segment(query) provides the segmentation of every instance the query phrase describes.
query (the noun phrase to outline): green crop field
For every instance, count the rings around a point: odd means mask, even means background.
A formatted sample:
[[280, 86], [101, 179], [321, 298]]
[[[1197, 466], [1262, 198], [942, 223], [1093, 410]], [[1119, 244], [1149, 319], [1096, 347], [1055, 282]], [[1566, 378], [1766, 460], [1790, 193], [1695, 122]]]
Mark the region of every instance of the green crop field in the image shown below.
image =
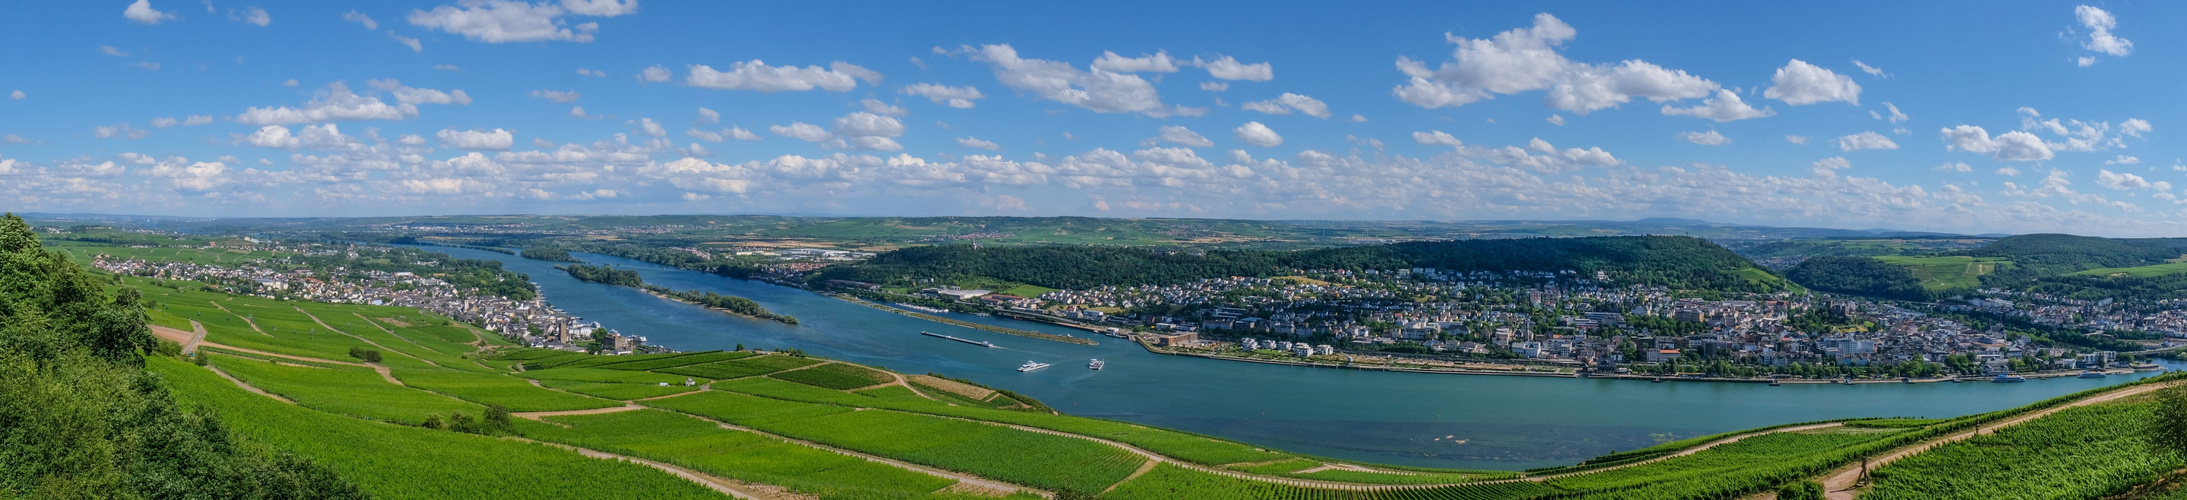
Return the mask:
[[568, 427], [544, 424], [526, 424], [522, 428], [526, 436], [677, 464], [727, 478], [782, 486], [825, 498], [863, 499], [918, 498], [951, 485], [954, 481], [743, 432], [722, 429], [713, 424], [681, 414], [654, 410], [595, 415], [552, 417], [551, 421]]
[[1753, 464], [1776, 463], [1858, 444], [1889, 436], [1893, 431], [1862, 429], [1777, 433], [1752, 437], [1690, 455], [1672, 458], [1644, 465], [1551, 480], [1547, 484], [1563, 489], [1583, 491], [1605, 491], [1696, 478], [1703, 478], [1750, 469]]
[[679, 356], [600, 365], [599, 368], [615, 370], [655, 370], [739, 359], [757, 355], [751, 352], [717, 351], [708, 351]]
[[923, 415], [885, 411], [854, 411], [838, 406], [777, 400], [715, 391], [646, 402], [650, 406], [672, 409], [796, 438], [810, 440], [857, 451], [1043, 488], [1091, 493], [1099, 491], [1123, 479], [1144, 463], [1144, 459], [1120, 449], [1085, 440], [1016, 430], [1005, 427]]
[[761, 430], [911, 462], [971, 473], [1035, 487], [1089, 493], [1098, 492], [1132, 474], [1146, 459], [1120, 449], [1085, 440], [1023, 431], [992, 425], [921, 415], [884, 411], [855, 411], [820, 417], [753, 425]]
[[450, 415], [457, 412], [480, 416], [484, 408], [479, 405], [420, 390], [393, 385], [368, 368], [350, 367], [308, 368], [280, 365], [270, 362], [214, 354], [209, 357], [213, 366], [255, 387], [287, 398], [307, 407], [328, 412], [362, 418], [412, 424], [423, 422], [428, 414]]
[[844, 390], [866, 387], [889, 382], [895, 379], [886, 373], [845, 363], [832, 363], [805, 369], [782, 372], [771, 375], [771, 377], [826, 388]]
[[1219, 500], [1486, 500], [1515, 500], [1545, 497], [1556, 492], [1537, 483], [1524, 481], [1491, 484], [1463, 485], [1438, 488], [1383, 491], [1367, 491], [1310, 489], [1284, 484], [1248, 480], [1202, 473], [1163, 463], [1137, 478], [1118, 486], [1101, 498], [1123, 500], [1165, 500], [1172, 499]]
[[[640, 384], [654, 384], [663, 382], [681, 385], [692, 377], [650, 372], [613, 370], [598, 368], [554, 368], [513, 373], [519, 377], [544, 381], [551, 380], [593, 382], [606, 382]], [[705, 379], [696, 380], [703, 383]]]
[[1289, 458], [1290, 454], [1266, 450], [1248, 445], [1170, 430], [1106, 420], [1031, 412], [960, 406], [948, 406], [932, 400], [907, 401], [878, 399], [764, 378], [717, 382], [713, 387], [718, 391], [737, 391], [783, 399], [874, 407], [1014, 424], [1103, 438], [1133, 445], [1186, 461], [1208, 465], [1259, 462]]
[[647, 406], [674, 410], [715, 419], [735, 424], [755, 427], [781, 422], [820, 417], [851, 412], [851, 408], [829, 405], [802, 404], [727, 392], [709, 391], [645, 402]]
[[1924, 288], [1934, 291], [1955, 288], [1979, 288], [1979, 277], [1998, 271], [1999, 266], [2009, 266], [2011, 261], [1997, 258], [1981, 258], [1965, 256], [1942, 256], [1924, 257], [1902, 256], [1879, 256], [1874, 258], [1882, 262], [1908, 267]]
[[620, 402], [557, 391], [532, 385], [525, 379], [504, 375], [433, 369], [418, 369], [412, 370], [396, 369], [393, 375], [407, 385], [483, 404], [496, 404], [517, 412], [576, 410], [620, 406]]
[[2136, 486], [2153, 482], [2187, 465], [2187, 456], [2153, 450], [2140, 432], [2152, 414], [2149, 404], [2106, 404], [2065, 410], [2027, 423], [1941, 447], [1891, 463], [1874, 471], [1875, 488], [1864, 497], [1881, 500], [1912, 499], [1991, 499], [2106, 498], [2128, 492]]
[[720, 494], [688, 481], [637, 464], [591, 459], [569, 451], [542, 445], [452, 432], [369, 422], [281, 403], [243, 390], [207, 370], [176, 360], [156, 357], [147, 361], [150, 368], [162, 376], [182, 403], [216, 412], [227, 426], [244, 435], [327, 465], [376, 498], [433, 500], [450, 498], [528, 500], [544, 498], [571, 499], [718, 499]]
[[686, 386], [680, 383], [666, 385], [630, 383], [571, 381], [563, 380], [541, 380], [541, 385], [550, 388], [602, 398], [624, 401], [665, 396], [701, 390], [700, 386]]
[[743, 359], [660, 370], [665, 373], [720, 380], [740, 378], [767, 374], [783, 370], [807, 366], [820, 362], [816, 360], [783, 355], [770, 355]]

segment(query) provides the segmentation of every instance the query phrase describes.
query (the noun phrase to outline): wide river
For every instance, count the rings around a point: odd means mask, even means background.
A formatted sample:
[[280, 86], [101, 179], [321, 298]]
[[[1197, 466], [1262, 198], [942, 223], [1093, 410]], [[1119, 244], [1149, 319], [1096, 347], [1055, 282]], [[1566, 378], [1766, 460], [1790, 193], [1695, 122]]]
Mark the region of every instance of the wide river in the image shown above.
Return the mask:
[[[1063, 344], [946, 325], [876, 310], [793, 288], [674, 269], [604, 255], [580, 254], [579, 258], [640, 271], [645, 281], [679, 290], [695, 289], [751, 298], [771, 310], [801, 319], [797, 326], [741, 318], [625, 288], [577, 281], [546, 262], [478, 250], [432, 247], [459, 257], [502, 261], [509, 270], [527, 273], [553, 305], [578, 316], [673, 349], [794, 348], [819, 356], [881, 366], [905, 373], [939, 373], [1018, 391], [1069, 413], [1175, 428], [1295, 452], [1363, 461], [1452, 468], [1518, 469], [1570, 463], [1610, 451], [1636, 449], [1659, 441], [1783, 423], [1848, 417], [1891, 416], [1950, 417], [2012, 407], [2076, 391], [2151, 375], [2048, 379], [2018, 384], [1966, 383], [1825, 385], [1817, 384], [1680, 383], [1376, 372], [1257, 364], [1152, 354], [1132, 343], [1050, 325], [963, 315], [960, 319], [1095, 338], [1100, 346]], [[987, 348], [919, 335], [922, 330], [997, 343], [1001, 348]], [[1055, 366], [1023, 374], [1014, 369], [1029, 359]], [[1105, 370], [1091, 372], [1085, 365], [1092, 358], [1108, 360]]]

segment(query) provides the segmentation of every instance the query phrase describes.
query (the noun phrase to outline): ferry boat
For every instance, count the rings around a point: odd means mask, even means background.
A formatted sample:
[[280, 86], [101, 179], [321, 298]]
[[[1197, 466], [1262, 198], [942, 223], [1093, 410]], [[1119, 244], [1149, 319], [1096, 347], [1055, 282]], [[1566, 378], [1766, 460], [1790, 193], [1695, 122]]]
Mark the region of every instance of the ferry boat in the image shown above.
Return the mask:
[[1104, 368], [1105, 362], [1099, 359], [1092, 359], [1088, 365], [1089, 369], [1098, 371]]
[[2087, 370], [2079, 374], [2078, 378], [2091, 379], [2106, 378], [2107, 374], [2098, 370]]
[[1017, 370], [1021, 372], [1028, 372], [1046, 368], [1052, 365], [1045, 363], [1041, 363], [1033, 361], [1029, 361], [1022, 365]]
[[1994, 383], [2017, 383], [2026, 382], [2025, 378], [2008, 374], [2001, 374], [1994, 377], [1991, 381]]

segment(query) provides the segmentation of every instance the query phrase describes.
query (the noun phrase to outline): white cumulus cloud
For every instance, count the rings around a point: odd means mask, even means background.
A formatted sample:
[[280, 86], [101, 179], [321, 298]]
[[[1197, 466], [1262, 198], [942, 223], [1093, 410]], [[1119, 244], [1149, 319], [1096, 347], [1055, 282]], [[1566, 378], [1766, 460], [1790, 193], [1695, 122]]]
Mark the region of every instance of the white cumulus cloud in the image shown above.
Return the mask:
[[991, 141], [982, 140], [972, 137], [956, 138], [956, 142], [962, 146], [987, 150], [997, 150], [1002, 149], [1000, 145]]
[[1680, 133], [1678, 138], [1694, 144], [1714, 146], [1729, 144], [1731, 140], [1713, 129], [1705, 132], [1692, 131]]
[[1446, 33], [1446, 39], [1457, 46], [1451, 59], [1432, 70], [1423, 62], [1401, 56], [1396, 63], [1399, 70], [1410, 78], [1410, 82], [1394, 88], [1392, 94], [1406, 102], [1426, 108], [1456, 107], [1491, 97], [1547, 89], [1544, 100], [1550, 108], [1581, 114], [1626, 103], [1636, 96], [1656, 102], [1705, 97], [1720, 87], [1717, 83], [1679, 70], [1668, 69], [1637, 59], [1607, 64], [1592, 64], [1569, 61], [1558, 49], [1578, 35], [1575, 29], [1548, 13], [1536, 14], [1533, 26], [1506, 31], [1487, 39], [1470, 39]]
[[932, 83], [920, 83], [904, 87], [901, 91], [904, 94], [922, 96], [938, 104], [945, 104], [953, 108], [971, 108], [975, 105], [974, 101], [987, 97], [973, 86], [949, 86]]
[[1898, 149], [1898, 145], [1887, 137], [1872, 131], [1866, 131], [1856, 134], [1843, 136], [1836, 139], [1835, 143], [1838, 148], [1844, 151], [1851, 151], [1867, 149]]
[[1240, 140], [1253, 145], [1263, 147], [1272, 147], [1282, 144], [1283, 138], [1273, 130], [1254, 120], [1234, 129], [1234, 135]]
[[1773, 116], [1777, 112], [1767, 107], [1757, 109], [1744, 102], [1738, 94], [1728, 89], [1719, 89], [1714, 97], [1703, 100], [1701, 104], [1691, 107], [1681, 108], [1670, 105], [1663, 106], [1661, 110], [1662, 114], [1676, 116], [1688, 116], [1722, 122]]
[[1207, 70], [1212, 77], [1225, 80], [1266, 81], [1273, 79], [1272, 65], [1266, 62], [1249, 64], [1243, 63], [1232, 56], [1223, 56], [1210, 60], [1205, 60], [1195, 57], [1191, 64]]
[[1957, 150], [1986, 155], [2005, 161], [2038, 161], [2052, 159], [2055, 153], [2038, 137], [2025, 131], [2011, 131], [1991, 137], [1983, 127], [1969, 125], [1960, 125], [1955, 127], [1941, 129], [1941, 135], [1949, 150]]
[[169, 12], [158, 11], [151, 6], [148, 0], [137, 0], [125, 8], [124, 14], [125, 18], [138, 23], [151, 25], [170, 20], [178, 19], [179, 17]]
[[1805, 105], [1826, 102], [1844, 102], [1857, 105], [1861, 87], [1849, 77], [1797, 59], [1791, 59], [1787, 65], [1777, 70], [1772, 78], [1772, 86], [1764, 91], [1764, 97], [1776, 99], [1792, 105]]
[[435, 134], [443, 145], [456, 149], [504, 151], [511, 149], [514, 143], [513, 132], [499, 128], [490, 131], [474, 129], [461, 131], [450, 129], [443, 129]]
[[[720, 71], [705, 65], [691, 65], [685, 83], [700, 88], [735, 90], [750, 90], [768, 93], [786, 91], [808, 91], [816, 88], [836, 92], [847, 92], [856, 87], [858, 80], [863, 79], [872, 84], [880, 79], [879, 74], [860, 67], [839, 61], [833, 63], [829, 69], [816, 66], [769, 66], [760, 60], [733, 63], [729, 71]], [[650, 67], [646, 79], [654, 82]]]
[[[2081, 5], [2075, 7], [2076, 18], [2084, 28], [2089, 29], [2089, 39], [2081, 45], [2084, 49], [2117, 57], [2125, 57], [2131, 53], [2133, 46], [2131, 41], [2116, 36], [2112, 31], [2118, 25], [2115, 16], [2109, 12], [2093, 6]], [[2078, 59], [2079, 66], [2091, 66], [2096, 60], [2092, 57], [2083, 57]]]
[[1175, 72], [1179, 70], [1175, 60], [1162, 51], [1152, 54], [1144, 54], [1140, 57], [1134, 58], [1121, 56], [1112, 51], [1105, 51], [1102, 56], [1096, 59], [1090, 66], [1091, 68], [1106, 71], [1122, 73], [1149, 72]]
[[1305, 95], [1290, 93], [1284, 93], [1277, 98], [1268, 100], [1248, 102], [1242, 105], [1243, 109], [1270, 114], [1286, 115], [1295, 110], [1304, 114], [1324, 119], [1328, 118], [1331, 114], [1326, 103]]
[[1169, 143], [1192, 147], [1211, 147], [1215, 144], [1205, 137], [1182, 126], [1164, 126], [1159, 129], [1158, 139]]
[[1149, 81], [1135, 74], [1114, 72], [1100, 69], [1081, 70], [1066, 62], [1023, 58], [1009, 45], [996, 44], [962, 49], [975, 61], [988, 63], [997, 79], [1007, 87], [1032, 93], [1040, 98], [1083, 108], [1102, 113], [1141, 113], [1159, 117], [1182, 113], [1183, 109], [1172, 109], [1163, 105], [1155, 88]]
[[514, 0], [460, 0], [457, 5], [441, 5], [429, 10], [412, 10], [405, 19], [412, 25], [460, 35], [470, 40], [493, 43], [552, 41], [572, 41], [582, 43], [592, 42], [600, 25], [595, 22], [570, 23], [564, 18], [572, 15], [610, 17], [633, 13], [636, 9], [636, 0], [612, 1], [565, 0], [559, 3], [542, 2], [537, 4]]

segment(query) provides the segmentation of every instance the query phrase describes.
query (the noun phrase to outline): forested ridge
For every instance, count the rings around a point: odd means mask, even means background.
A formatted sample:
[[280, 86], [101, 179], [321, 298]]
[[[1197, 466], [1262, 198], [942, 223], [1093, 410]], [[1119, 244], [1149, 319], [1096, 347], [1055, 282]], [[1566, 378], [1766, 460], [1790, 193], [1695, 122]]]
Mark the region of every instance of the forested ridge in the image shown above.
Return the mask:
[[1934, 299], [1908, 267], [1883, 262], [1870, 257], [1814, 257], [1804, 261], [1785, 272], [1787, 278], [1813, 289], [1841, 293], [1914, 301], [1928, 301]]
[[883, 253], [861, 263], [828, 267], [813, 276], [814, 280], [836, 279], [880, 283], [899, 283], [909, 278], [957, 279], [983, 277], [1055, 288], [1082, 289], [1105, 285], [1173, 284], [1231, 276], [1271, 276], [1297, 269], [1389, 270], [1411, 268], [1431, 268], [1458, 271], [1576, 271], [1589, 276], [1599, 271], [1617, 282], [1724, 291], [1771, 291], [1776, 284], [1751, 280], [1749, 276], [1770, 276], [1742, 257], [1699, 238], [1667, 236], [1633, 236], [1434, 241], [1293, 251], [1210, 251], [1199, 253], [1105, 246], [1025, 246], [977, 248], [965, 245], [914, 247]]
[[302, 458], [243, 440], [212, 417], [180, 408], [158, 376], [144, 370], [144, 356], [175, 354], [173, 343], [161, 344], [151, 335], [139, 294], [127, 288], [111, 294], [101, 279], [69, 261], [63, 254], [46, 250], [23, 220], [11, 214], [0, 219], [0, 498], [367, 498], [363, 493], [329, 469]]

